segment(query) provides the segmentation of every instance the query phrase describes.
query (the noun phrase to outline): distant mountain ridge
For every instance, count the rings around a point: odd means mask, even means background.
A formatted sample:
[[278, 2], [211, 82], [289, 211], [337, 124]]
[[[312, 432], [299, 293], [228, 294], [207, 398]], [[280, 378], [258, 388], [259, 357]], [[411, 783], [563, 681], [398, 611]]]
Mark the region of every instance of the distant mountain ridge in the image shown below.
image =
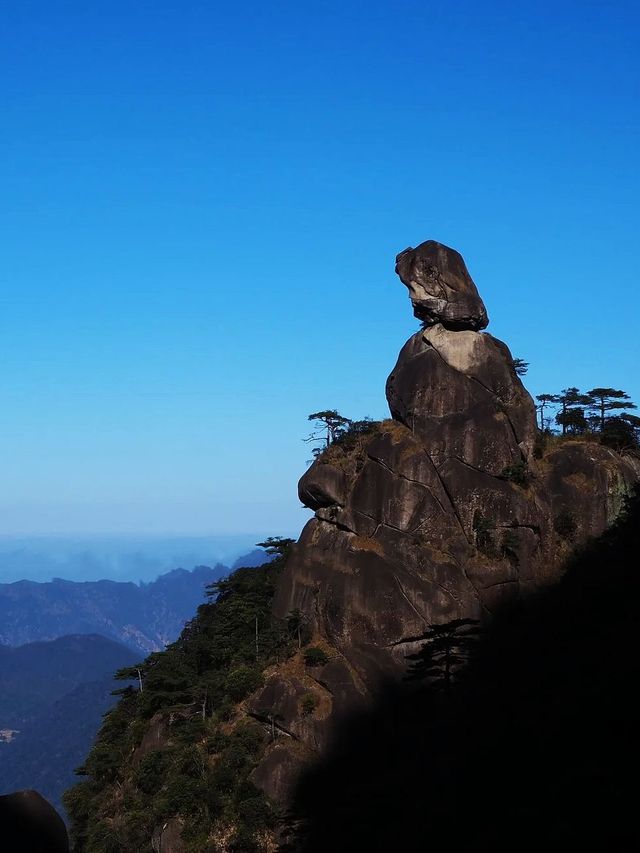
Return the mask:
[[10, 584], [0, 584], [0, 644], [14, 646], [41, 640], [50, 640], [69, 634], [99, 634], [122, 643], [145, 654], [160, 649], [177, 638], [186, 621], [194, 615], [198, 606], [205, 598], [205, 586], [228, 573], [227, 567], [219, 565], [212, 568], [200, 566], [190, 572], [179, 569], [162, 576], [152, 583], [140, 585], [107, 580], [82, 582], [67, 581], [59, 579], [46, 583], [20, 581]]
[[258, 533], [241, 535], [181, 536], [17, 536], [0, 535], [0, 582], [9, 583], [25, 579], [47, 583], [56, 577], [76, 581], [94, 581], [106, 579], [122, 582], [150, 582], [175, 567], [212, 566], [218, 564], [230, 565], [237, 559], [251, 550], [262, 537]]
[[[124, 644], [143, 656], [163, 648], [178, 637], [186, 622], [195, 616], [197, 608], [206, 598], [205, 587], [229, 573], [230, 568], [218, 563], [215, 567], [198, 566], [192, 570], [175, 569], [148, 583], [121, 582], [110, 580], [88, 581], [81, 582], [58, 579], [49, 582], [19, 581], [9, 584], [0, 584], [0, 645], [17, 646], [36, 641], [46, 641], [70, 634], [98, 634]], [[244, 565], [258, 565], [270, 558], [262, 551], [253, 551], [235, 562]]]

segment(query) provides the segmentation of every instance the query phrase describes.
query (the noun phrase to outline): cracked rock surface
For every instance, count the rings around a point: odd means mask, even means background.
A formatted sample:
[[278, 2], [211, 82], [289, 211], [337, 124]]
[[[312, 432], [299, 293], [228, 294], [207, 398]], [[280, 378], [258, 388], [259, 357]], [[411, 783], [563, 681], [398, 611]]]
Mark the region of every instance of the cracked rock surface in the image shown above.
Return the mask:
[[408, 247], [396, 257], [396, 271], [403, 283], [407, 286], [414, 310], [414, 315], [428, 324], [441, 323], [451, 329], [461, 330], [465, 329], [478, 330], [485, 328], [488, 324], [487, 312], [461, 255], [457, 252], [431, 239], [414, 248]]
[[[412, 640], [429, 625], [466, 617], [484, 619], [515, 599], [559, 577], [566, 557], [581, 540], [600, 534], [619, 512], [625, 496], [640, 477], [640, 462], [593, 442], [568, 441], [540, 450], [534, 403], [515, 372], [507, 345], [479, 330], [486, 325], [486, 312], [460, 254], [431, 241], [399, 254], [397, 272], [410, 289], [416, 314], [430, 323], [406, 342], [387, 382], [387, 398], [392, 416], [369, 434], [329, 447], [303, 476], [298, 487], [301, 500], [316, 513], [306, 525], [288, 563], [276, 597], [276, 615], [282, 618], [296, 608], [306, 614], [316, 637], [330, 653], [330, 662], [314, 674], [316, 682], [325, 688], [327, 704], [322, 719], [296, 723], [295, 714], [302, 686], [284, 672], [273, 674], [260, 701], [277, 707], [286, 728], [295, 735], [295, 759], [284, 738], [255, 777], [268, 793], [282, 799], [296, 767], [322, 749], [336, 720], [359, 702], [366, 702], [383, 677], [400, 678], [406, 670], [405, 656], [420, 647]], [[574, 528], [568, 538], [566, 519], [571, 517]]]

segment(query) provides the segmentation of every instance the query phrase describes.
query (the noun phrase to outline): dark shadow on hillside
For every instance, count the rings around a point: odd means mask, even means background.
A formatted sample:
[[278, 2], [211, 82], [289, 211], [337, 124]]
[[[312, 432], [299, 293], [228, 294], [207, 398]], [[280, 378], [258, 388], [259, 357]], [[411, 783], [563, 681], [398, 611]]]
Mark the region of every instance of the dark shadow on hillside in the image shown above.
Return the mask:
[[296, 795], [294, 813], [300, 832], [285, 848], [303, 853], [354, 851], [415, 851], [443, 849], [449, 851], [560, 849], [632, 850], [640, 840], [640, 823], [637, 817], [638, 734], [639, 706], [637, 691], [640, 630], [640, 497], [634, 498], [622, 521], [577, 556], [561, 583], [498, 618], [486, 634], [467, 675], [448, 697], [408, 683], [388, 686], [369, 713], [357, 715], [343, 724], [330, 754], [302, 780]]

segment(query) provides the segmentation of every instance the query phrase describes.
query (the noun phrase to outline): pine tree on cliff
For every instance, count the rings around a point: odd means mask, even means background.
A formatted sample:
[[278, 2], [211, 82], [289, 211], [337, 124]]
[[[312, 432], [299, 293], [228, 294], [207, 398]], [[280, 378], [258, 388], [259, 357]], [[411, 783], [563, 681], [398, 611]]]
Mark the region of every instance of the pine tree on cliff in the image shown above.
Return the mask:
[[259, 547], [265, 549], [266, 553], [273, 558], [279, 558], [286, 559], [290, 553], [291, 547], [295, 544], [295, 540], [291, 538], [282, 537], [276, 536], [278, 537], [268, 537], [265, 541], [255, 544]]
[[553, 396], [553, 402], [558, 403], [561, 407], [560, 411], [556, 416], [555, 421], [561, 426], [563, 435], [568, 432], [583, 432], [588, 426], [585, 416], [585, 407], [590, 406], [593, 402], [593, 398], [588, 394], [582, 394], [577, 387], [570, 387], [562, 390], [559, 394]]
[[544, 416], [545, 408], [557, 402], [557, 395], [551, 394], [541, 394], [536, 396], [538, 403], [537, 410], [540, 414], [540, 430], [544, 432], [545, 430], [545, 418]]
[[636, 409], [637, 407], [626, 392], [618, 389], [597, 387], [588, 392], [590, 400], [588, 407], [591, 412], [597, 417], [600, 431], [604, 433], [607, 413], [614, 410], [621, 410]]
[[528, 372], [528, 368], [530, 363], [520, 358], [513, 358], [512, 363], [515, 373], [519, 376], [524, 376]]
[[342, 416], [335, 410], [323, 410], [309, 415], [308, 420], [314, 422], [314, 430], [304, 442], [323, 442], [323, 448], [318, 448], [313, 452], [316, 454], [333, 443], [342, 436], [351, 424], [350, 420]]
[[418, 652], [405, 657], [412, 662], [405, 677], [406, 681], [425, 680], [430, 688], [442, 691], [448, 695], [454, 682], [473, 654], [481, 632], [478, 620], [466, 618], [451, 621], [447, 623], [431, 625], [424, 634], [412, 639], [425, 642]]

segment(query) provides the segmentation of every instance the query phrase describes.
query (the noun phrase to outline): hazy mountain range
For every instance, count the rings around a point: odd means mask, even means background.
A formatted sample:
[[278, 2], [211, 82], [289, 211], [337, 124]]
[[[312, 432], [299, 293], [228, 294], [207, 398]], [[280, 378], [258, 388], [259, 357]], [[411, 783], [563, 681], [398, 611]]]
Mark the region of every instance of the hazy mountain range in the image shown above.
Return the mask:
[[[77, 582], [58, 579], [43, 583], [24, 580], [0, 585], [0, 644], [12, 646], [74, 634], [98, 634], [129, 646], [142, 656], [160, 649], [177, 638], [186, 622], [194, 616], [199, 605], [206, 599], [205, 587], [229, 572], [229, 567], [218, 563], [215, 567], [199, 566], [190, 571], [175, 569], [148, 583], [121, 582], [106, 580]], [[257, 565], [265, 560], [264, 551], [254, 551], [237, 560], [244, 565]]]
[[240, 556], [252, 550], [264, 537], [256, 533], [224, 536], [160, 536], [34, 537], [0, 536], [0, 582], [7, 583], [25, 579], [44, 582], [59, 578], [76, 581], [102, 580], [107, 579], [122, 581], [152, 581], [160, 575], [178, 567], [190, 568], [199, 565], [213, 566], [219, 563], [230, 565]]

